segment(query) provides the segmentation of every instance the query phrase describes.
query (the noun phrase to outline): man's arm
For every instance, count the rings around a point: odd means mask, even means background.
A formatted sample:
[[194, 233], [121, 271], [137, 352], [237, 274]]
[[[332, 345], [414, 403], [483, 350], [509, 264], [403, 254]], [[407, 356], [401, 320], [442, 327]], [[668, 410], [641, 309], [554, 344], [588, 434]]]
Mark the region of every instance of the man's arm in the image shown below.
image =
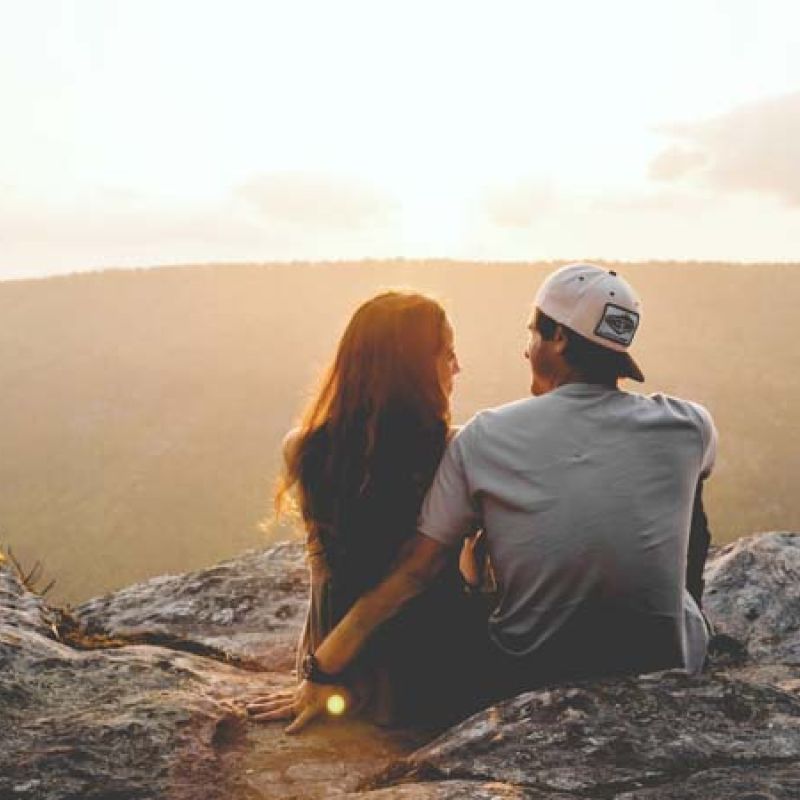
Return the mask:
[[703, 507], [702, 493], [704, 482], [712, 472], [716, 458], [719, 435], [709, 411], [699, 404], [692, 403], [691, 406], [699, 418], [703, 447], [703, 451], [699, 477], [693, 506], [687, 555], [686, 587], [700, 608], [704, 586], [703, 574], [711, 539], [707, 516]]
[[704, 588], [704, 582], [703, 575], [711, 539], [707, 516], [704, 510], [702, 498], [703, 481], [701, 480], [697, 485], [691, 520], [687, 557], [686, 587], [700, 608], [702, 607], [702, 596]]
[[[387, 578], [377, 587], [360, 598], [325, 639], [315, 653], [317, 665], [323, 672], [336, 675], [346, 669], [366, 642], [373, 631], [397, 612], [409, 600], [424, 590], [433, 580], [445, 563], [448, 547], [418, 532], [404, 548], [396, 566]], [[325, 709], [331, 694], [347, 694], [346, 690], [304, 680], [293, 694], [275, 693], [248, 705], [247, 711], [255, 721], [268, 721], [295, 717], [294, 721], [287, 729], [287, 733], [297, 733]]]
[[319, 667], [326, 673], [339, 673], [349, 665], [375, 629], [399, 611], [405, 603], [423, 591], [433, 580], [444, 565], [449, 548], [424, 535], [417, 533], [404, 548], [396, 566], [386, 579], [374, 589], [361, 597], [326, 638], [315, 654]]

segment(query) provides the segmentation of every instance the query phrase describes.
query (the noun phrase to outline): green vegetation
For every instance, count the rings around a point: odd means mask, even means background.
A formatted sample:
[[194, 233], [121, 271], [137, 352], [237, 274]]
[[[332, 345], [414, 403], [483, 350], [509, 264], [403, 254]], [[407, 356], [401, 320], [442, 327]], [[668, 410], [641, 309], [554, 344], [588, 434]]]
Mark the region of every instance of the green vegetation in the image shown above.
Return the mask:
[[[5, 537], [25, 564], [41, 559], [55, 583], [54, 599], [75, 601], [150, 575], [199, 567], [265, 541], [264, 528], [283, 535], [286, 527], [258, 526], [270, 513], [270, 489], [279, 464], [279, 444], [331, 353], [346, 320], [357, 303], [386, 286], [414, 286], [443, 298], [451, 311], [463, 373], [456, 382], [455, 419], [463, 422], [477, 409], [527, 395], [530, 378], [522, 355], [528, 306], [542, 277], [553, 265], [389, 261], [333, 264], [239, 265], [110, 272], [0, 284], [0, 519]], [[664, 391], [699, 400], [711, 408], [722, 434], [718, 469], [707, 494], [714, 539], [721, 543], [758, 530], [800, 529], [800, 501], [793, 482], [800, 469], [798, 344], [790, 335], [800, 299], [800, 268], [789, 265], [660, 264], [619, 266], [642, 293], [646, 315], [635, 352], [649, 379], [643, 391]]]

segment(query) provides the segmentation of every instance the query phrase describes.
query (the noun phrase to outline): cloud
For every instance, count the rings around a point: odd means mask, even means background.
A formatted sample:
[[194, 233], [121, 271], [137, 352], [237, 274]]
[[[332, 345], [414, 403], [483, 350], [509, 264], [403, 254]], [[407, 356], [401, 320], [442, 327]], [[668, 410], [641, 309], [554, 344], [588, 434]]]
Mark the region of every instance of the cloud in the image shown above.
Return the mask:
[[652, 179], [667, 181], [679, 179], [684, 175], [695, 170], [709, 166], [711, 159], [709, 154], [698, 149], [690, 149], [685, 146], [672, 146], [661, 152], [650, 164], [649, 175]]
[[697, 123], [667, 126], [659, 129], [675, 141], [650, 163], [649, 176], [655, 180], [700, 183], [720, 192], [753, 192], [771, 195], [789, 206], [800, 206], [800, 91], [742, 106], [720, 116]]
[[83, 197], [59, 203], [22, 197], [0, 199], [0, 242], [46, 243], [63, 247], [86, 244], [101, 247], [152, 244], [168, 245], [177, 242], [193, 240], [212, 242], [239, 237], [254, 238], [255, 229], [252, 223], [236, 217], [226, 208], [179, 208], [123, 190], [101, 189]]
[[378, 211], [374, 204], [356, 215], [354, 203], [340, 205], [336, 228], [327, 220], [316, 227], [307, 217], [301, 225], [299, 216], [291, 223], [283, 216], [271, 217], [243, 202], [238, 192], [214, 200], [185, 205], [170, 198], [145, 195], [122, 188], [96, 188], [74, 196], [57, 198], [29, 195], [10, 186], [0, 193], [0, 279], [117, 266], [142, 266], [167, 263], [189, 263], [278, 260], [308, 260], [338, 258], [364, 258], [380, 253], [396, 253], [400, 247], [391, 224], [374, 224]]
[[501, 186], [493, 186], [486, 189], [483, 195], [484, 208], [490, 220], [500, 228], [526, 228], [553, 208], [556, 200], [554, 190], [549, 182], [533, 179], [528, 179]]
[[683, 216], [696, 214], [705, 211], [711, 206], [719, 207], [719, 200], [707, 192], [701, 192], [691, 189], [669, 187], [655, 190], [608, 192], [590, 199], [590, 210], [627, 213], [649, 213], [655, 215], [667, 214]]
[[127, 198], [116, 192], [100, 191], [91, 197], [71, 198], [71, 202], [55, 202], [42, 199], [0, 197], [0, 279], [118, 266], [140, 266], [164, 263], [186, 263], [233, 259], [265, 248], [265, 234], [250, 221], [234, 214], [227, 207], [182, 209], [163, 204], [148, 204], [132, 195]]
[[285, 171], [256, 176], [236, 190], [236, 196], [258, 212], [267, 221], [275, 221], [325, 229], [348, 229], [361, 228], [386, 219], [396, 206], [390, 197], [371, 186], [354, 178], [322, 173]]

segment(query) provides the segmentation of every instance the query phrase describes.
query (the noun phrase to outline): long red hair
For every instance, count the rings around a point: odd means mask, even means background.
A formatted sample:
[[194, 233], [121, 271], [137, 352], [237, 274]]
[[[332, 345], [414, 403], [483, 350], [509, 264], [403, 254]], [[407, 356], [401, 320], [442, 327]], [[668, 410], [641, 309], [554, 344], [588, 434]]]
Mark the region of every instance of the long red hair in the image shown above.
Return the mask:
[[416, 421], [421, 428], [441, 431], [441, 436], [445, 437], [450, 421], [449, 399], [437, 368], [437, 358], [445, 344], [447, 317], [438, 301], [419, 293], [406, 291], [387, 291], [363, 303], [352, 316], [341, 338], [333, 362], [324, 374], [320, 388], [303, 415], [296, 441], [289, 451], [275, 500], [278, 512], [287, 492], [297, 485], [301, 510], [308, 520], [310, 507], [302, 481], [302, 466], [305, 449], [312, 436], [324, 425], [333, 447], [328, 460], [335, 465], [338, 451], [352, 444], [355, 429], [362, 430], [363, 453], [339, 453], [350, 461], [357, 459], [362, 467], [362, 487], [370, 481], [370, 458], [374, 449], [379, 424], [386, 413], [401, 414]]

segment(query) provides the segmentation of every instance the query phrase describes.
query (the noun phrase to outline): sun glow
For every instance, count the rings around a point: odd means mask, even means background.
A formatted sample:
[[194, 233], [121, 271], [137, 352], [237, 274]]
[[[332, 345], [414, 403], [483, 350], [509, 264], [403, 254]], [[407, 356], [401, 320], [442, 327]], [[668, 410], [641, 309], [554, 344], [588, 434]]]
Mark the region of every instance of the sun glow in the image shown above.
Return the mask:
[[[0, 234], [5, 260], [78, 259], [82, 265], [170, 259], [273, 258], [451, 255], [456, 257], [566, 255], [576, 243], [597, 248], [590, 255], [627, 256], [606, 248], [608, 221], [593, 213], [593, 204], [613, 199], [617, 221], [609, 230], [647, 229], [648, 256], [673, 255], [680, 213], [696, 187], [644, 217], [639, 205], [663, 187], [650, 178], [650, 165], [671, 145], [675, 126], [714, 118], [766, 97], [789, 93], [800, 87], [800, 56], [790, 32], [800, 27], [800, 6], [787, 1], [751, 6], [691, 0], [652, 5], [631, 0], [497, 3], [345, 0], [336, 4], [303, 0], [293, 3], [207, 0], [43, 2], [0, 7], [0, 91], [7, 113], [0, 131], [0, 148], [10, 154], [0, 165]], [[790, 218], [779, 208], [779, 229], [758, 241], [787, 241]], [[715, 231], [689, 230], [689, 246], [720, 240]], [[523, 199], [521, 209], [501, 198], [506, 217], [490, 205], [502, 193]], [[256, 184], [277, 201], [266, 205], [242, 188]], [[292, 204], [292, 219], [282, 216], [275, 180]], [[346, 212], [323, 217], [338, 192]], [[302, 176], [299, 187], [286, 186], [287, 174]]]

